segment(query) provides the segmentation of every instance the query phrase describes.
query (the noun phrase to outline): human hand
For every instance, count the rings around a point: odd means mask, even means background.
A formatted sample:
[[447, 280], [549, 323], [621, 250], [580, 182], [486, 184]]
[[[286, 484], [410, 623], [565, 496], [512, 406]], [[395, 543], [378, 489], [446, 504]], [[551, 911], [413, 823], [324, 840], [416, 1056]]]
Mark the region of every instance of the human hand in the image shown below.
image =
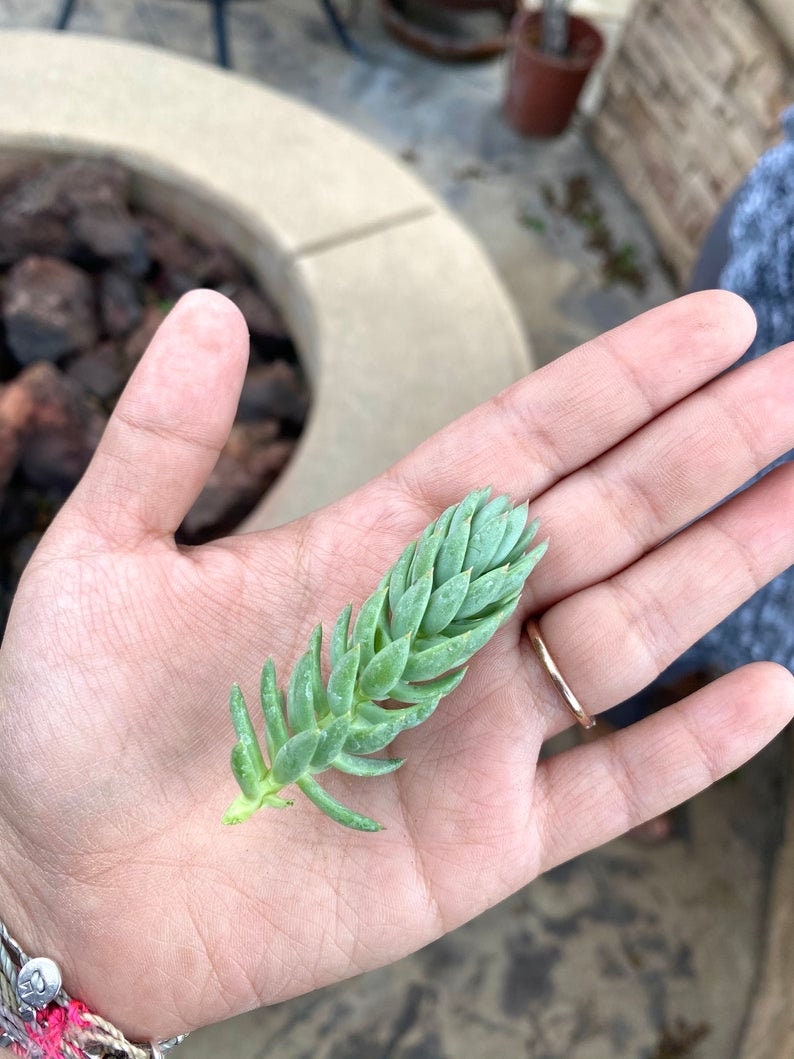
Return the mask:
[[[219, 296], [204, 291], [184, 297], [161, 328], [121, 398], [90, 467], [37, 549], [19, 586], [0, 657], [0, 913], [26, 950], [58, 961], [67, 990], [136, 1039], [161, 1038], [301, 993], [396, 959], [478, 914], [543, 872], [688, 798], [753, 755], [794, 716], [794, 683], [788, 671], [766, 664], [748, 666], [626, 730], [538, 763], [541, 745], [572, 722], [521, 631], [527, 616], [540, 613], [543, 634], [567, 680], [594, 714], [638, 691], [714, 624], [793, 560], [794, 468], [786, 465], [693, 525], [688, 524], [794, 443], [792, 347], [715, 378], [743, 352], [752, 337], [752, 316], [743, 302], [725, 293], [698, 294], [652, 311], [536, 372], [433, 437], [386, 474], [334, 505], [284, 527], [189, 548], [175, 546], [173, 534], [204, 483], [232, 422], [245, 367], [248, 337], [236, 309]], [[239, 828], [222, 827], [220, 817], [235, 789], [227, 760], [233, 736], [226, 707], [232, 680], [255, 702], [261, 663], [271, 654], [283, 679], [304, 648], [313, 625], [331, 623], [346, 602], [361, 603], [410, 539], [471, 488], [487, 484], [529, 504], [551, 546], [528, 582], [519, 612], [472, 661], [466, 679], [421, 729], [402, 735], [394, 749], [407, 763], [395, 774], [369, 781], [328, 773], [322, 783], [341, 800], [387, 825], [376, 836], [343, 830], [303, 799], [284, 811], [265, 810]]]

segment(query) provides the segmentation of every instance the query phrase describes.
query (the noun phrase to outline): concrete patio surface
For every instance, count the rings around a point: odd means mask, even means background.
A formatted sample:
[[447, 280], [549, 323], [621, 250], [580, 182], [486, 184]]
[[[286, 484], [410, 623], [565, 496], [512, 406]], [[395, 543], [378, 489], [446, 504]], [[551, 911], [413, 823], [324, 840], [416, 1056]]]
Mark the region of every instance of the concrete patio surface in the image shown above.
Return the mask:
[[[729, 1059], [736, 1055], [759, 964], [770, 864], [781, 826], [785, 750], [779, 742], [745, 768], [680, 811], [674, 839], [653, 848], [626, 838], [550, 873], [484, 916], [391, 968], [196, 1032], [175, 1055], [189, 1059], [485, 1059]], [[238, 0], [230, 5], [231, 44], [236, 71], [301, 99], [365, 134], [412, 168], [479, 238], [513, 300], [537, 360], [544, 363], [601, 331], [673, 296], [675, 292], [640, 216], [589, 144], [582, 119], [558, 141], [524, 141], [507, 129], [498, 115], [505, 67], [501, 59], [476, 67], [448, 67], [414, 55], [384, 36], [373, 3], [363, 0], [351, 28], [369, 58], [353, 59], [340, 49], [313, 0]], [[211, 61], [208, 4], [182, 0], [78, 0], [72, 30], [121, 37]], [[0, 28], [44, 28], [51, 24], [57, 0], [0, 0]], [[625, 5], [604, 0], [599, 9], [611, 40], [616, 39]]]

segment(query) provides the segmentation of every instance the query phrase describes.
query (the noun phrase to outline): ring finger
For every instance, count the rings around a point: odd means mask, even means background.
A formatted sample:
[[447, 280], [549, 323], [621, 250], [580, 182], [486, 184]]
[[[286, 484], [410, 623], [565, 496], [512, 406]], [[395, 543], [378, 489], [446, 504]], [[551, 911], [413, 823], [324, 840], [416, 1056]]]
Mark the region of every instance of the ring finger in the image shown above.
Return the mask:
[[[646, 686], [687, 649], [794, 561], [794, 543], [788, 530], [794, 518], [794, 466], [787, 464], [602, 583], [585, 588], [545, 611], [540, 621], [542, 636], [566, 680], [588, 713], [596, 714], [630, 697]], [[571, 724], [571, 717], [525, 638], [522, 642], [526, 663], [523, 671], [530, 684], [533, 698], [544, 715], [544, 734], [547, 739]]]

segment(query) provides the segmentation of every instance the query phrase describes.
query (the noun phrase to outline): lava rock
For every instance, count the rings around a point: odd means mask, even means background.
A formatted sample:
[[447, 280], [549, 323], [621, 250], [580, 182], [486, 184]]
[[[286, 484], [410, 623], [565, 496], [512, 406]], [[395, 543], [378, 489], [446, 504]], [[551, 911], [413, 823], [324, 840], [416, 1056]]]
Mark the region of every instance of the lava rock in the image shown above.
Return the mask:
[[120, 337], [128, 334], [138, 326], [142, 317], [142, 306], [136, 284], [133, 279], [121, 272], [114, 270], [108, 270], [101, 275], [99, 290], [99, 309], [103, 328], [110, 337]]
[[38, 360], [56, 360], [67, 353], [89, 347], [97, 340], [97, 326], [94, 310], [94, 298], [91, 280], [83, 271], [68, 263], [51, 257], [29, 256], [13, 267], [8, 274], [4, 290], [3, 315], [7, 344], [17, 362], [24, 366]]
[[133, 369], [149, 345], [157, 330], [164, 320], [167, 314], [165, 310], [159, 306], [152, 306], [145, 307], [139, 326], [128, 336], [123, 349], [123, 359], [129, 370]]
[[214, 242], [205, 243], [195, 240], [173, 228], [158, 217], [142, 212], [136, 218], [144, 235], [149, 256], [159, 266], [159, 274], [156, 282], [160, 295], [164, 298], [178, 298], [188, 291], [200, 287], [212, 287], [218, 289], [228, 286], [236, 287], [245, 281], [241, 267], [227, 248]]
[[286, 464], [294, 449], [294, 441], [278, 438], [278, 423], [274, 420], [265, 420], [254, 424], [235, 424], [225, 447], [202, 492], [185, 518], [179, 532], [179, 539], [192, 544], [199, 544], [228, 532], [249, 513]]
[[41, 540], [43, 533], [34, 530], [27, 533], [16, 542], [10, 553], [9, 560], [12, 577], [17, 581], [21, 578], [25, 568]]
[[110, 160], [70, 160], [53, 165], [49, 165], [37, 172], [24, 172], [0, 201], [0, 266], [6, 266], [29, 254], [45, 254], [62, 257], [71, 257], [74, 241], [69, 221], [78, 210], [101, 205], [115, 205], [123, 207], [128, 195], [129, 176], [121, 166]]
[[296, 425], [302, 424], [305, 418], [309, 400], [307, 392], [295, 368], [286, 361], [277, 360], [265, 365], [253, 365], [249, 368], [242, 391], [238, 413], [239, 419], [244, 422], [252, 422], [264, 417], [271, 417]]
[[[238, 302], [251, 332], [251, 375], [245, 391], [244, 412], [254, 421], [236, 425], [209, 483], [186, 520], [180, 539], [196, 544], [232, 531], [258, 502], [291, 456], [307, 402], [293, 345], [266, 294], [261, 297], [244, 265], [212, 237], [185, 234], [171, 222], [138, 209], [130, 198], [130, 175], [113, 161], [88, 159], [31, 167], [0, 178], [0, 637], [17, 581], [36, 544], [84, 470], [104, 428], [107, 412], [176, 298], [196, 286], [211, 287]], [[76, 313], [67, 320], [64, 302], [71, 302]]]
[[251, 287], [247, 285], [236, 289], [228, 295], [241, 311], [245, 319], [252, 338], [269, 339], [274, 338], [283, 340], [288, 337], [283, 323], [274, 307], [260, 294]]
[[13, 391], [12, 399], [17, 405], [17, 419], [22, 424], [19, 434], [19, 466], [30, 484], [40, 489], [70, 490], [76, 484], [89, 462], [104, 427], [104, 418], [87, 404], [77, 387], [51, 363], [42, 361], [27, 367], [6, 389], [6, 400], [9, 389]]
[[94, 349], [70, 360], [64, 369], [67, 375], [89, 393], [103, 400], [114, 397], [120, 393], [125, 383], [128, 373], [122, 362], [118, 347], [111, 341], [99, 343]]
[[21, 434], [28, 421], [29, 408], [20, 406], [19, 396], [13, 385], [0, 387], [0, 495], [10, 480], [17, 466], [19, 455]]
[[150, 263], [143, 232], [123, 206], [113, 205], [93, 205], [89, 208], [80, 210], [72, 219], [71, 228], [76, 244], [76, 252], [90, 265], [109, 261], [131, 276], [143, 276], [149, 269]]
[[62, 203], [71, 212], [90, 207], [111, 206], [123, 208], [129, 197], [130, 189], [130, 173], [113, 159], [72, 159], [43, 171], [42, 180], [45, 191], [51, 198]]

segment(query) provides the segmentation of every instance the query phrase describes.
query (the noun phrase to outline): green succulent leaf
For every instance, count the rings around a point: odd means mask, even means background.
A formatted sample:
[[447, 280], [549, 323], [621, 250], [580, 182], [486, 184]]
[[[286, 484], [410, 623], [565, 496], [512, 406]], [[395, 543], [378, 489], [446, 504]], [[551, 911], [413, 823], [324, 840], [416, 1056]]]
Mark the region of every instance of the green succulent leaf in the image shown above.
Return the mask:
[[313, 731], [316, 725], [313, 692], [312, 655], [311, 651], [307, 651], [299, 660], [292, 673], [289, 683], [287, 694], [287, 714], [289, 725], [293, 732]]
[[289, 737], [288, 729], [284, 720], [283, 698], [277, 686], [275, 668], [273, 660], [269, 659], [263, 668], [260, 685], [261, 704], [265, 719], [266, 731], [266, 745], [271, 762], [280, 748], [286, 743]]
[[433, 570], [431, 566], [427, 572], [406, 591], [393, 611], [391, 621], [391, 633], [394, 639], [410, 634], [415, 636], [424, 617], [433, 588]]
[[361, 649], [360, 645], [356, 644], [335, 663], [328, 683], [327, 698], [331, 712], [337, 716], [343, 716], [351, 711], [353, 704], [353, 699], [360, 665]]
[[487, 522], [475, 531], [473, 522], [472, 530], [463, 563], [463, 568], [471, 571], [471, 577], [476, 579], [488, 568], [495, 553], [500, 544], [506, 528], [506, 518], [503, 514]]
[[383, 826], [375, 821], [351, 810], [332, 798], [313, 778], [306, 776], [299, 780], [297, 784], [300, 790], [327, 815], [338, 823], [350, 828], [366, 832], [375, 832], [383, 830]]
[[[359, 710], [359, 717], [372, 725], [388, 724], [395, 729], [395, 734], [416, 726], [426, 720], [434, 711], [440, 700], [441, 696], [426, 698], [408, 707], [393, 709], [384, 709], [371, 702], [362, 704]], [[363, 727], [359, 719], [358, 726], [358, 732]]]
[[342, 751], [350, 729], [351, 721], [350, 714], [336, 718], [324, 729], [320, 731], [317, 746], [310, 763], [310, 769], [312, 773], [317, 773], [325, 770], [335, 763], [338, 756]]
[[435, 584], [439, 586], [462, 571], [469, 540], [471, 523], [469, 518], [456, 523], [454, 518], [450, 527], [450, 533], [436, 558], [435, 571]]
[[[330, 675], [323, 679], [322, 627], [315, 627], [307, 650], [293, 666], [285, 696], [278, 687], [272, 659], [263, 667], [260, 687], [266, 760], [239, 687], [232, 687], [230, 709], [237, 741], [232, 751], [232, 771], [242, 792], [224, 813], [223, 823], [240, 823], [263, 807], [283, 807], [292, 803], [280, 795], [282, 788], [294, 784], [327, 815], [340, 824], [362, 831], [380, 831], [378, 823], [338, 803], [312, 777], [331, 768], [356, 776], [377, 777], [399, 769], [404, 759], [364, 757], [387, 747], [397, 735], [426, 721], [465, 676], [465, 664], [515, 612], [525, 580], [546, 549], [546, 541], [526, 552], [538, 529], [537, 522], [527, 523], [527, 504], [514, 507], [507, 496], [491, 497], [491, 489], [478, 489], [447, 509], [427, 527], [418, 540], [407, 545], [358, 612], [351, 631], [352, 605], [345, 607], [335, 622], [328, 644]], [[406, 704], [400, 707], [379, 705], [389, 701]]]
[[471, 577], [471, 570], [464, 570], [441, 585], [432, 593], [420, 624], [419, 634], [429, 637], [442, 632], [456, 616], [468, 594]]
[[461, 669], [443, 677], [428, 682], [411, 684], [401, 681], [390, 690], [390, 698], [395, 701], [415, 704], [430, 699], [443, 697], [451, 693], [461, 682], [466, 673], [466, 669]]
[[395, 720], [390, 722], [386, 722], [355, 731], [351, 731], [344, 745], [344, 750], [348, 753], [356, 755], [373, 753], [383, 749], [391, 744], [398, 734], [402, 732], [405, 726], [401, 720]]
[[409, 584], [408, 579], [414, 554], [417, 546], [416, 542], [411, 542], [403, 551], [391, 571], [389, 579], [389, 609], [394, 612]]
[[433, 532], [425, 531], [426, 535], [419, 543], [412, 564], [410, 573], [411, 581], [415, 583], [420, 581], [427, 575], [432, 573], [435, 560], [444, 540], [443, 533], [434, 531], [432, 526], [427, 528]]
[[[235, 683], [230, 694], [230, 708], [233, 724], [239, 741], [233, 749], [237, 756], [232, 760], [236, 776], [238, 768], [245, 773], [246, 777], [258, 782], [264, 779], [267, 769], [241, 689]], [[245, 791], [242, 780], [239, 776], [241, 788]]]
[[361, 664], [364, 668], [375, 654], [375, 633], [379, 619], [386, 605], [388, 597], [388, 589], [382, 588], [377, 591], [363, 604], [355, 623], [352, 636], [353, 642], [361, 645]]
[[331, 665], [335, 667], [341, 658], [349, 649], [349, 628], [352, 611], [352, 604], [348, 604], [339, 615], [335, 624], [331, 639], [330, 648], [330, 657]]
[[460, 620], [479, 613], [487, 608], [501, 596], [501, 589], [504, 584], [509, 567], [506, 565], [497, 569], [484, 574], [471, 583], [469, 591], [465, 600], [459, 609], [456, 617]]
[[342, 751], [336, 758], [334, 766], [338, 771], [357, 776], [381, 776], [396, 771], [404, 764], [405, 759], [397, 758], [387, 758], [383, 759], [359, 757]]
[[292, 737], [279, 751], [273, 763], [271, 771], [273, 778], [278, 784], [285, 786], [294, 782], [302, 776], [309, 768], [319, 742], [319, 732], [303, 731]]
[[500, 495], [477, 509], [472, 517], [472, 537], [476, 536], [480, 529], [487, 524], [496, 521], [504, 514], [513, 509], [509, 497], [505, 495]]
[[233, 746], [231, 757], [232, 771], [242, 791], [247, 798], [255, 799], [259, 793], [263, 774], [252, 762], [243, 744], [239, 742]]
[[537, 519], [527, 526], [521, 534], [511, 550], [502, 561], [511, 566], [521, 559], [532, 541], [536, 535], [539, 524]]
[[506, 524], [504, 534], [490, 562], [493, 567], [501, 566], [508, 561], [511, 554], [525, 530], [531, 531], [530, 538], [534, 536], [539, 525], [538, 519], [527, 525], [527, 512], [528, 506], [526, 503], [506, 513]]
[[367, 665], [360, 677], [359, 686], [362, 693], [373, 700], [387, 698], [391, 689], [401, 678], [410, 653], [411, 633], [409, 633], [394, 641], [376, 654]]
[[322, 625], [317, 625], [312, 634], [310, 642], [312, 695], [315, 712], [320, 719], [325, 718], [329, 712], [326, 689], [323, 681], [321, 665], [322, 635]]

